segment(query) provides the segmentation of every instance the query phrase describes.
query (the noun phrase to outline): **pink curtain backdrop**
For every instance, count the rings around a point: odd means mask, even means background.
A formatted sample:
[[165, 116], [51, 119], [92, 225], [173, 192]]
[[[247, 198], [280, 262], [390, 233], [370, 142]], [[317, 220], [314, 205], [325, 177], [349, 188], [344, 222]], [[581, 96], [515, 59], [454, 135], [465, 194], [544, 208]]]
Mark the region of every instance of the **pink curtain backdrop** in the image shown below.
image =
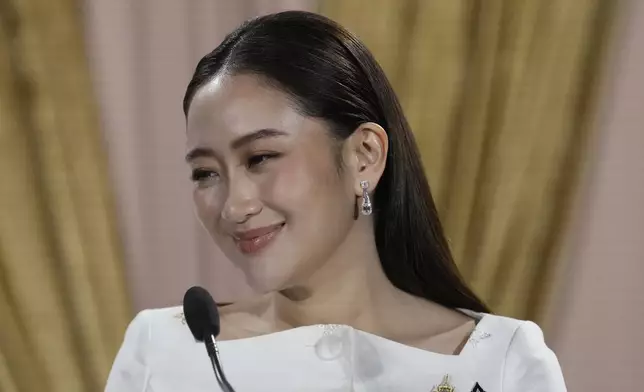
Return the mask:
[[[193, 214], [188, 170], [184, 162], [184, 121], [180, 106], [184, 89], [199, 58], [223, 39], [223, 35], [247, 17], [287, 9], [317, 9], [316, 0], [262, 1], [193, 0], [189, 1], [159, 0], [85, 0], [89, 53], [110, 161], [112, 179], [115, 187], [126, 254], [128, 277], [136, 309], [178, 305], [186, 288], [194, 283], [208, 287], [220, 302], [251, 294], [241, 276], [205, 236]], [[644, 3], [635, 1], [625, 10], [601, 102], [599, 130], [587, 176], [562, 261], [568, 264], [553, 310], [555, 318], [550, 343], [559, 356], [571, 391], [635, 390], [639, 384], [636, 372], [644, 370], [644, 340], [641, 336], [644, 326], [644, 238], [644, 111], [641, 107], [644, 97]]]
[[103, 128], [110, 161], [112, 179], [116, 190], [121, 228], [126, 249], [127, 270], [135, 309], [179, 305], [186, 287], [199, 284], [210, 288], [217, 300], [223, 301], [249, 294], [249, 289], [240, 275], [210, 242], [199, 225], [193, 213], [188, 169], [184, 162], [184, 119], [181, 109], [183, 93], [198, 60], [217, 45], [229, 31], [244, 20], [257, 15], [288, 9], [311, 9], [317, 4], [308, 0], [222, 1], [200, 0], [183, 1], [169, 0], [87, 0], [85, 4], [86, 26], [89, 55], [102, 115]]
[[599, 117], [599, 133], [592, 152], [585, 189], [579, 200], [576, 223], [571, 228], [568, 247], [562, 256], [569, 263], [555, 309], [552, 343], [562, 363], [570, 391], [629, 391], [641, 389], [644, 364], [644, 87], [644, 1], [625, 2], [616, 36], [618, 42], [614, 47], [602, 93]]

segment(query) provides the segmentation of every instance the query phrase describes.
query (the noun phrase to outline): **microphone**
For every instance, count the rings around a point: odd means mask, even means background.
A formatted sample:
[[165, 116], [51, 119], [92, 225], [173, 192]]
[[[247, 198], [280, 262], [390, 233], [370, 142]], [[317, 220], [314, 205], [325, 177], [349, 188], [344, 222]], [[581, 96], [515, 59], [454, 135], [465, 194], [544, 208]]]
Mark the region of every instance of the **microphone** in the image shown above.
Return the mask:
[[217, 307], [209, 292], [203, 288], [198, 286], [194, 286], [187, 290], [184, 296], [183, 303], [184, 316], [190, 330], [196, 341], [204, 343], [209, 357], [218, 383], [224, 392], [235, 392], [227, 380], [223, 372], [220, 361], [216, 338], [220, 331], [220, 321]]

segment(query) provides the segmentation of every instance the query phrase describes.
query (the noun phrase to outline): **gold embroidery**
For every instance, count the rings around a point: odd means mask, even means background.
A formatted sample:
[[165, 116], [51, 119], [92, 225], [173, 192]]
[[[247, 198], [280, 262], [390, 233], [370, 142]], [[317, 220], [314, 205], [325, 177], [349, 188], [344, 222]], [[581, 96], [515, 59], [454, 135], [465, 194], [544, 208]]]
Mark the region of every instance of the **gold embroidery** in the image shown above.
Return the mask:
[[455, 387], [449, 383], [449, 375], [445, 375], [443, 378], [442, 382], [438, 386], [434, 386], [434, 387], [431, 392], [455, 392]]

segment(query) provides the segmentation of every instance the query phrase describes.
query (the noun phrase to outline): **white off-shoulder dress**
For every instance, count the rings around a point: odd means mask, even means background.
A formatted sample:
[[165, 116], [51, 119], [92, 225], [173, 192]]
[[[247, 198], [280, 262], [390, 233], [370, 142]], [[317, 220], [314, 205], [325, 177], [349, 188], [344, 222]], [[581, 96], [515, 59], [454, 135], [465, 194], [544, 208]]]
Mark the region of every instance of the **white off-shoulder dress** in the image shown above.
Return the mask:
[[[405, 345], [343, 325], [306, 326], [261, 336], [218, 342], [224, 372], [236, 392], [300, 392], [304, 391], [409, 392], [565, 392], [566, 388], [557, 358], [544, 342], [542, 331], [535, 323], [493, 315], [467, 312], [478, 321], [475, 330], [459, 355], [438, 354]], [[106, 392], [203, 392], [220, 390], [203, 344], [195, 342], [179, 307], [141, 311], [128, 327], [124, 341], [111, 370], [106, 388]]]

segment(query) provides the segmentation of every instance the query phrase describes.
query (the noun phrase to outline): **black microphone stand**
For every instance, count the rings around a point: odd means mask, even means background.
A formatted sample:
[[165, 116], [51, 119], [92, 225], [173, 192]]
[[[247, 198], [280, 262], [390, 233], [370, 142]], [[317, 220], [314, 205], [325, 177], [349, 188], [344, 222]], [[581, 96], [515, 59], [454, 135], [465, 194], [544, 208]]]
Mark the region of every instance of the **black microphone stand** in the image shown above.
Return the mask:
[[224, 392], [236, 392], [227, 380], [221, 366], [218, 348], [214, 333], [209, 333], [204, 342], [209, 357], [218, 383]]

